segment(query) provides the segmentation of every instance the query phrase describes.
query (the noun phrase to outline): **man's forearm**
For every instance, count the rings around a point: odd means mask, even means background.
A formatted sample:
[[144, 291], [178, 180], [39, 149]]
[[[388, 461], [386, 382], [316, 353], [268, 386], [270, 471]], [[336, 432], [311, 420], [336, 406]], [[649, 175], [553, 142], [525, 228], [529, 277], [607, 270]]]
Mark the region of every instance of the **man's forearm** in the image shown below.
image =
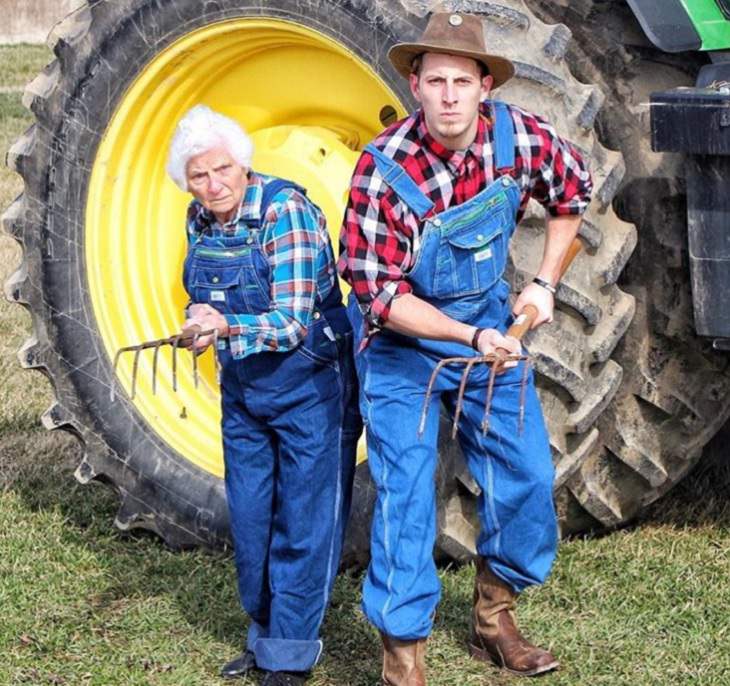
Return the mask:
[[582, 216], [568, 215], [569, 216], [550, 217], [546, 223], [545, 243], [543, 257], [537, 276], [555, 286], [561, 277], [560, 269], [567, 252], [578, 232], [582, 220]]
[[388, 319], [385, 324], [385, 328], [406, 335], [423, 338], [456, 342], [471, 345], [476, 327], [456, 321], [441, 312], [436, 308], [415, 295], [409, 293], [397, 297], [393, 300]]

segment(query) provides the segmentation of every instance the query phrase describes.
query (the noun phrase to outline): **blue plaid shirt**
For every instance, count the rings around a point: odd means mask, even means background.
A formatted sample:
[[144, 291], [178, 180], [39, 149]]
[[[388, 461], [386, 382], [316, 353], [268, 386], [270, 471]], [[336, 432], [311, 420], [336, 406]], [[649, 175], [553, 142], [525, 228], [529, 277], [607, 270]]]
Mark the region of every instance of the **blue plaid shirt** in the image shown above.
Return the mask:
[[[336, 273], [333, 252], [323, 213], [297, 190], [281, 191], [270, 205], [262, 222], [260, 236], [262, 248], [271, 266], [271, 296], [276, 308], [264, 314], [226, 314], [231, 352], [234, 358], [241, 358], [263, 351], [287, 351], [296, 347], [306, 335], [316, 302], [321, 302], [329, 293], [335, 283]], [[188, 244], [193, 245], [203, 231], [212, 236], [248, 236], [247, 221], [259, 220], [264, 183], [272, 177], [249, 172], [247, 188], [235, 218], [222, 226], [196, 199], [189, 205], [187, 221]]]

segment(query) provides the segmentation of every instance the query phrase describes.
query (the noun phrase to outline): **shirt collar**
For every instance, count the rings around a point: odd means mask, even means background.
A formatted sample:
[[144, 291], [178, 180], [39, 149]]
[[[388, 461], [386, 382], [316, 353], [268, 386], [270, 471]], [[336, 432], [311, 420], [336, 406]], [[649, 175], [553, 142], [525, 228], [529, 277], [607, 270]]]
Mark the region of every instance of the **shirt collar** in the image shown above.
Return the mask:
[[440, 159], [449, 169], [453, 175], [460, 176], [476, 162], [480, 161], [484, 154], [484, 146], [487, 139], [487, 133], [491, 125], [489, 114], [489, 108], [483, 104], [480, 108], [480, 113], [476, 135], [474, 141], [464, 150], [450, 150], [437, 141], [429, 132], [427, 128], [423, 111], [419, 109], [417, 120], [417, 134], [425, 148], [433, 155]]

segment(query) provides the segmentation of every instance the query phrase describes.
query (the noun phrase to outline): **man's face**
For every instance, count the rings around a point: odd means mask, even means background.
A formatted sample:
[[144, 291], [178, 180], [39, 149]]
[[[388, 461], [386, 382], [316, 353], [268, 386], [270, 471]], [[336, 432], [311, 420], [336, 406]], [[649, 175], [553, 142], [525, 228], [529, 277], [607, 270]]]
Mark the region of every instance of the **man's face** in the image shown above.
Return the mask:
[[473, 142], [477, 130], [480, 102], [487, 97], [493, 81], [491, 76], [482, 77], [478, 63], [472, 58], [434, 53], [425, 53], [422, 58], [420, 74], [410, 76], [410, 85], [412, 93], [423, 109], [427, 127], [432, 136], [446, 147], [453, 150], [466, 148]]
[[189, 190], [204, 207], [212, 212], [220, 222], [226, 222], [234, 217], [247, 186], [247, 170], [236, 163], [226, 149], [222, 147], [217, 147], [189, 159], [186, 168], [186, 176]]

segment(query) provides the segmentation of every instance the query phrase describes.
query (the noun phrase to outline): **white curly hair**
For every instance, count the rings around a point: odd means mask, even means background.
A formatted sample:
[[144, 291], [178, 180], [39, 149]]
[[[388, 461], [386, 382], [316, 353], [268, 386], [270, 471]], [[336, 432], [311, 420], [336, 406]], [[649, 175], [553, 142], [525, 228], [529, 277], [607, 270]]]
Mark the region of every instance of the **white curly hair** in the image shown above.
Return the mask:
[[166, 168], [170, 177], [181, 190], [188, 191], [186, 167], [190, 159], [217, 147], [222, 147], [227, 150], [236, 163], [246, 168], [250, 168], [253, 151], [253, 143], [240, 125], [234, 120], [219, 113], [204, 105], [196, 105], [187, 112], [178, 123], [170, 145]]

